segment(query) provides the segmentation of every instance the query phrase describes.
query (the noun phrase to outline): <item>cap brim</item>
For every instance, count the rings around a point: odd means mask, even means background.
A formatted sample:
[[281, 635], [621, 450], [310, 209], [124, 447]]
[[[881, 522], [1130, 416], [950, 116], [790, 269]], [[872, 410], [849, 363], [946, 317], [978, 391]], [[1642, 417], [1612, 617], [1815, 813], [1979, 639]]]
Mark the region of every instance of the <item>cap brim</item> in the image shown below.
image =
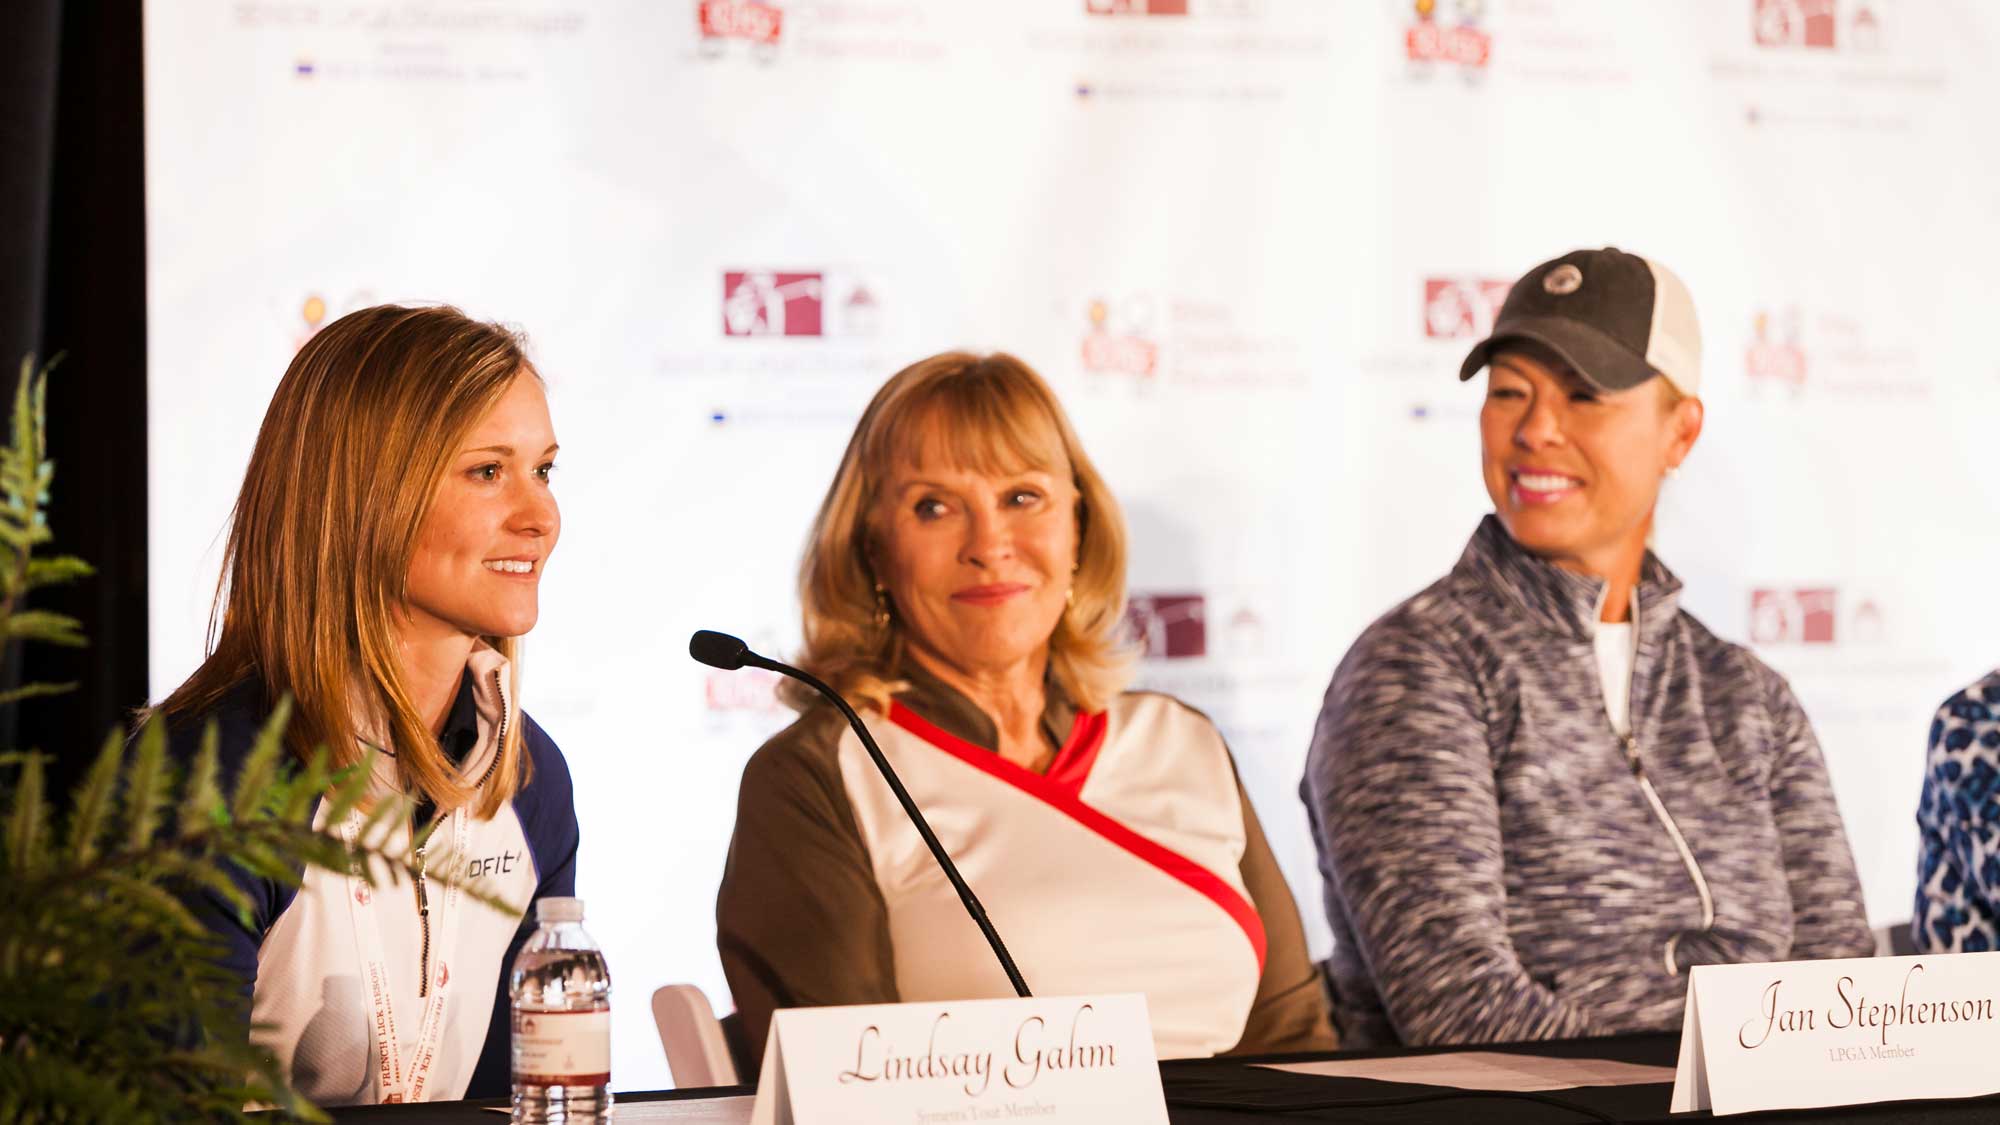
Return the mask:
[[1636, 355], [1601, 331], [1585, 323], [1563, 317], [1524, 317], [1496, 327], [1495, 333], [1473, 347], [1461, 366], [1460, 381], [1469, 380], [1490, 363], [1494, 354], [1519, 341], [1530, 341], [1550, 350], [1581, 377], [1601, 390], [1620, 391], [1640, 385], [1661, 374]]

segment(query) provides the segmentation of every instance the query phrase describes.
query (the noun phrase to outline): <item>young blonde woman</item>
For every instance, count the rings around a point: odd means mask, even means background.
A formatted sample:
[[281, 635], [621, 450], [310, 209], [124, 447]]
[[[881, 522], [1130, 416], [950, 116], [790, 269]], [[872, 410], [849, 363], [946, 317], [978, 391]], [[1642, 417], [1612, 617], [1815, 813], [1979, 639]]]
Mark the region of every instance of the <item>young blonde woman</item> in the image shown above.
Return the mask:
[[[1145, 992], [1162, 1056], [1314, 1050], [1333, 1046], [1321, 985], [1307, 957], [1295, 906], [1217, 730], [1203, 715], [1164, 695], [1123, 691], [1128, 666], [1115, 640], [1123, 598], [1126, 541], [1118, 509], [1044, 382], [1012, 356], [947, 353], [918, 362], [890, 379], [863, 414], [821, 509], [801, 568], [806, 668], [850, 697], [999, 930], [1030, 987], [1042, 994]], [[774, 1008], [1014, 995], [985, 942], [848, 728], [827, 704], [795, 696], [803, 714], [749, 760], [718, 905], [718, 948], [753, 1051], [759, 1053]]]
[[566, 764], [553, 741], [521, 710], [516, 640], [536, 623], [538, 583], [559, 535], [560, 516], [548, 482], [557, 446], [540, 380], [514, 334], [447, 308], [378, 307], [357, 311], [324, 328], [298, 352], [269, 405], [231, 521], [214, 651], [160, 707], [184, 756], [211, 721], [219, 728], [225, 772], [238, 764], [273, 705], [287, 694], [295, 703], [286, 740], [299, 756], [325, 745], [339, 762], [356, 762], [373, 746], [378, 791], [414, 797], [417, 809], [401, 838], [435, 822], [427, 849], [450, 855], [516, 910], [500, 912], [422, 879], [372, 889], [342, 874], [307, 869], [301, 886], [245, 871], [235, 876], [255, 906], [247, 923], [218, 898], [200, 903], [247, 995], [255, 1042], [272, 1050], [299, 1090], [324, 1105], [501, 1095], [508, 1087], [508, 1025], [504, 977], [533, 899], [572, 895], [578, 833]]

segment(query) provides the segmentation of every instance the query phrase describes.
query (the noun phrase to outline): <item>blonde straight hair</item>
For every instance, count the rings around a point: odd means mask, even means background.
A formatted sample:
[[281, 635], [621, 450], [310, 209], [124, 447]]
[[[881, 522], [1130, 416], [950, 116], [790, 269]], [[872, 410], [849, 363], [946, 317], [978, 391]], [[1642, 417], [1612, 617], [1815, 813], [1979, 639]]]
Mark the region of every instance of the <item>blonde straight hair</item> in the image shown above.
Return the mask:
[[[1049, 640], [1050, 673], [1072, 702], [1086, 711], [1103, 710], [1130, 679], [1133, 655], [1120, 637], [1125, 591], [1126, 533], [1116, 501], [1088, 458], [1056, 397], [1040, 376], [1013, 355], [947, 352], [918, 361], [892, 376], [871, 400], [854, 432], [810, 532], [799, 575], [804, 647], [798, 663], [842, 692], [884, 712], [899, 685], [894, 678], [906, 642], [899, 618], [879, 625], [871, 558], [878, 539], [872, 522], [883, 485], [898, 464], [945, 464], [995, 474], [1030, 468], [1048, 472], [1066, 460], [1077, 492], [1078, 556], [1072, 601]], [[789, 679], [780, 689], [782, 699], [801, 710], [817, 697]]]
[[[442, 812], [473, 804], [478, 817], [489, 817], [525, 783], [529, 769], [518, 721], [511, 721], [494, 770], [483, 785], [461, 781], [410, 698], [401, 668], [396, 632], [412, 556], [439, 482], [464, 438], [518, 377], [538, 378], [516, 333], [449, 308], [382, 305], [350, 313], [322, 329], [296, 354], [268, 406], [234, 510], [211, 622], [210, 655], [191, 677], [154, 710], [173, 720], [199, 716], [248, 678], [261, 679], [267, 705], [289, 693], [296, 702], [286, 741], [301, 759], [323, 745], [337, 764], [360, 759], [357, 717], [382, 724], [404, 786], [427, 796]], [[519, 707], [519, 646], [513, 638], [486, 638], [510, 663], [509, 707]]]

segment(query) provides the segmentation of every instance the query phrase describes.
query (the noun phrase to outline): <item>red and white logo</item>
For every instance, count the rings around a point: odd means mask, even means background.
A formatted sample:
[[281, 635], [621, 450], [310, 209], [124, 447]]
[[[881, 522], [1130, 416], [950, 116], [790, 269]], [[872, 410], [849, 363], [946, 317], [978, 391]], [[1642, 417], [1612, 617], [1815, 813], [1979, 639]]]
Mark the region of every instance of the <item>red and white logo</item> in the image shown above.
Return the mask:
[[1083, 0], [1086, 14], [1098, 16], [1184, 16], [1189, 15], [1189, 0]]
[[1785, 589], [1763, 588], [1751, 590], [1750, 635], [1752, 643], [1765, 645], [1788, 644], [1833, 644], [1836, 640], [1837, 590], [1827, 587]]
[[1771, 382], [1787, 385], [1796, 390], [1804, 386], [1807, 370], [1807, 357], [1801, 343], [1801, 316], [1797, 308], [1786, 308], [1774, 316], [1766, 310], [1757, 311], [1753, 323], [1753, 336], [1746, 352], [1746, 374], [1755, 383]]
[[1149, 298], [1136, 297], [1114, 304], [1101, 298], [1091, 299], [1085, 309], [1089, 327], [1081, 346], [1084, 369], [1090, 373], [1131, 375], [1148, 378], [1158, 374], [1160, 348], [1153, 338], [1154, 304]]
[[704, 682], [705, 706], [711, 713], [775, 713], [784, 709], [775, 691], [782, 679], [779, 674], [759, 669], [744, 669], [735, 671], [714, 671], [709, 673]]
[[1424, 281], [1423, 300], [1425, 337], [1436, 339], [1484, 338], [1491, 333], [1493, 324], [1511, 286], [1507, 280], [1480, 278], [1429, 278]]
[[1753, 38], [1759, 46], [1831, 49], [1836, 47], [1837, 23], [1836, 0], [1753, 0]]
[[1205, 599], [1200, 593], [1163, 594], [1133, 594], [1128, 599], [1125, 625], [1146, 659], [1178, 659], [1202, 657], [1207, 654], [1207, 629]]
[[[1454, 66], [1467, 71], [1484, 70], [1491, 60], [1492, 36], [1480, 24], [1485, 8], [1485, 0], [1414, 0], [1414, 21], [1406, 27], [1405, 46], [1408, 61], [1414, 64]], [[1448, 17], [1439, 12], [1442, 6], [1451, 9]]]
[[726, 271], [723, 278], [723, 331], [725, 336], [823, 336], [822, 309], [826, 286], [821, 272], [781, 272], [765, 270]]
[[766, 47], [774, 47], [779, 43], [783, 30], [783, 11], [777, 4], [752, 0], [698, 0], [697, 11], [699, 32], [705, 46], [732, 40], [739, 40]]

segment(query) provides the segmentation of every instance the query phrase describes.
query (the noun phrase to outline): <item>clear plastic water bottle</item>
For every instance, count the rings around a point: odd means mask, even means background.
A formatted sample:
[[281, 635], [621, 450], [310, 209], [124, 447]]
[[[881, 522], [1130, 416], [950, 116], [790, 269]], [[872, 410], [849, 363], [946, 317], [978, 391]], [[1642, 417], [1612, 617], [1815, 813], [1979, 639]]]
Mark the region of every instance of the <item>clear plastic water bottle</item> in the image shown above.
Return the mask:
[[602, 951], [582, 927], [583, 903], [577, 898], [547, 897], [536, 902], [537, 930], [526, 940], [514, 962], [509, 980], [512, 1003], [512, 1121], [537, 1125], [591, 1125], [611, 1121], [613, 1100], [609, 1089], [610, 1051], [610, 978]]

